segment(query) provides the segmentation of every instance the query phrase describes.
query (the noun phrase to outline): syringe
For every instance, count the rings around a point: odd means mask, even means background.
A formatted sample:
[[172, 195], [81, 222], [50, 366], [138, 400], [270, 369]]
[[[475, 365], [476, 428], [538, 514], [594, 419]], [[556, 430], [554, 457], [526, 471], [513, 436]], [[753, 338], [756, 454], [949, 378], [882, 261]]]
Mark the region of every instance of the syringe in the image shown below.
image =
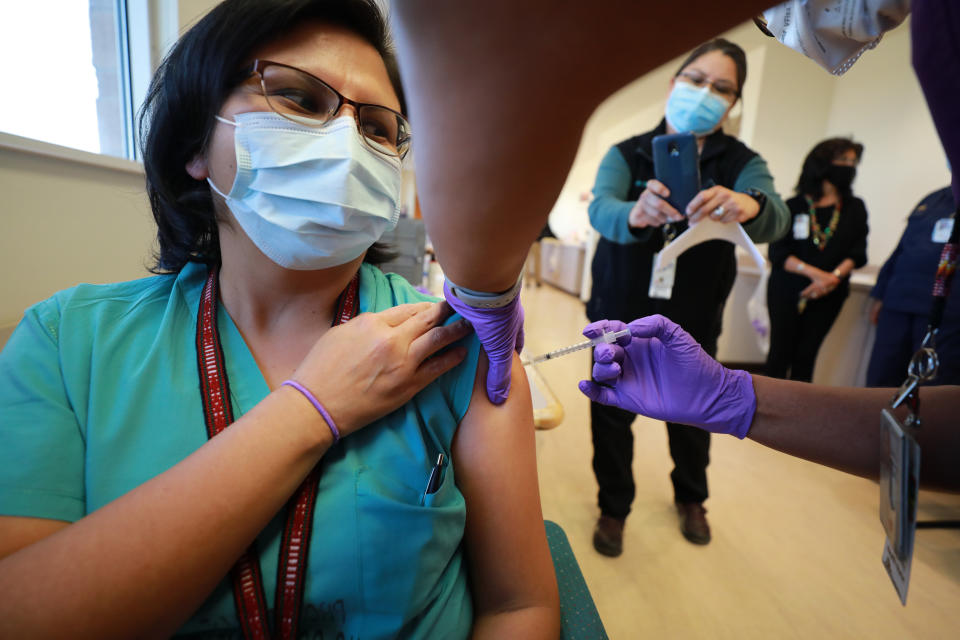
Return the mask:
[[566, 347], [554, 350], [525, 361], [523, 363], [524, 365], [533, 364], [560, 357], [577, 351], [601, 344], [615, 342], [621, 337], [630, 335], [630, 329], [613, 332], [606, 332], [601, 336], [591, 339]]

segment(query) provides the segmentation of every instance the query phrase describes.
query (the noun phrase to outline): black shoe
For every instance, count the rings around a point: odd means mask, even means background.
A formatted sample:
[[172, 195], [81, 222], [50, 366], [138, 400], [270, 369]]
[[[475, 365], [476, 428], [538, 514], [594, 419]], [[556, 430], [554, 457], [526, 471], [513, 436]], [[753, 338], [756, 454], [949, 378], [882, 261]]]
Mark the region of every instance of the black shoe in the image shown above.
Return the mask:
[[680, 525], [681, 531], [685, 538], [692, 543], [700, 545], [705, 545], [709, 543], [711, 539], [711, 534], [709, 526], [705, 517], [706, 510], [701, 503], [676, 503], [678, 514], [680, 518]]
[[593, 538], [593, 544], [595, 548], [600, 554], [611, 557], [616, 557], [622, 554], [623, 546], [623, 536], [624, 520], [618, 519], [605, 515], [601, 515], [597, 523]]

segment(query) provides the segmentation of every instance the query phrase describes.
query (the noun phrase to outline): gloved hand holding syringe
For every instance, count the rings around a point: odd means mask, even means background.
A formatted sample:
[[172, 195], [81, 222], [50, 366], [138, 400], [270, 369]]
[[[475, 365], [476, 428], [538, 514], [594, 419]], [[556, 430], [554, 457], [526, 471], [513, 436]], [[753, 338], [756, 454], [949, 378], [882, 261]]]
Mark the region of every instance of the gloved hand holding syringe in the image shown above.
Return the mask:
[[598, 337], [586, 340], [566, 347], [560, 348], [532, 358], [522, 360], [522, 365], [533, 364], [553, 359], [578, 351], [601, 344], [611, 344], [615, 342], [620, 338], [631, 335], [629, 329], [617, 331], [607, 331]]

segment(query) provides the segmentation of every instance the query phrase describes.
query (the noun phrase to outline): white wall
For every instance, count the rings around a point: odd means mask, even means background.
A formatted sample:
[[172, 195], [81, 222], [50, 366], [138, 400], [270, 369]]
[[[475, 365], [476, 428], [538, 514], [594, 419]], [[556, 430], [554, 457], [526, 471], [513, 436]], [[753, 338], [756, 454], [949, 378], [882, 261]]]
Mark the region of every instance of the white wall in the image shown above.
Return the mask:
[[866, 53], [842, 79], [836, 80], [831, 108], [825, 131], [827, 135], [853, 135], [866, 146], [859, 170], [855, 190], [866, 202], [870, 216], [869, 262], [880, 266], [896, 246], [908, 215], [917, 202], [928, 193], [948, 185], [950, 181], [945, 155], [934, 128], [918, 83], [910, 65], [910, 36], [908, 24], [886, 35], [877, 48]]
[[[105, 283], [147, 276], [154, 245], [155, 229], [144, 189], [144, 178], [131, 163], [108, 160], [98, 167], [95, 155], [65, 150], [62, 159], [44, 156], [0, 144], [0, 280], [0, 346], [20, 318], [24, 309], [60, 290], [83, 282]], [[154, 16], [161, 28], [152, 33], [155, 52], [162, 52], [174, 39], [161, 27], [177, 19], [181, 27], [187, 26], [217, 3], [213, 0], [180, 0], [175, 19], [156, 11]], [[45, 151], [55, 149], [49, 144]]]
[[83, 282], [101, 283], [148, 276], [145, 266], [151, 253], [153, 230], [142, 174], [46, 157], [0, 147], [0, 191], [3, 195], [0, 212], [3, 228], [0, 239], [0, 328], [17, 323], [25, 308], [61, 289]]

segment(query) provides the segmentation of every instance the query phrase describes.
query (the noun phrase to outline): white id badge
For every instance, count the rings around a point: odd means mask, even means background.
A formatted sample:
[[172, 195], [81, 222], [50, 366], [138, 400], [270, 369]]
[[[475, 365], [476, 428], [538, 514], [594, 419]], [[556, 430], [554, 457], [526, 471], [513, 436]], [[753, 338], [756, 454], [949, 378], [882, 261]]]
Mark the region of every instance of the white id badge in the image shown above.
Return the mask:
[[797, 240], [804, 240], [809, 238], [810, 232], [810, 215], [805, 213], [803, 214], [798, 214], [794, 217], [793, 228], [793, 238]]
[[882, 562], [903, 604], [905, 605], [910, 576], [915, 535], [920, 459], [920, 446], [888, 408], [881, 411], [881, 464], [879, 488], [880, 498], [879, 516], [887, 534], [882, 558]]
[[658, 254], [654, 254], [653, 259], [653, 265], [648, 293], [649, 298], [668, 299], [672, 298], [672, 291], [674, 283], [676, 267], [676, 261], [672, 261], [658, 268]]
[[954, 223], [954, 218], [943, 218], [936, 221], [932, 234], [932, 242], [937, 243], [946, 243], [949, 239], [953, 229]]

